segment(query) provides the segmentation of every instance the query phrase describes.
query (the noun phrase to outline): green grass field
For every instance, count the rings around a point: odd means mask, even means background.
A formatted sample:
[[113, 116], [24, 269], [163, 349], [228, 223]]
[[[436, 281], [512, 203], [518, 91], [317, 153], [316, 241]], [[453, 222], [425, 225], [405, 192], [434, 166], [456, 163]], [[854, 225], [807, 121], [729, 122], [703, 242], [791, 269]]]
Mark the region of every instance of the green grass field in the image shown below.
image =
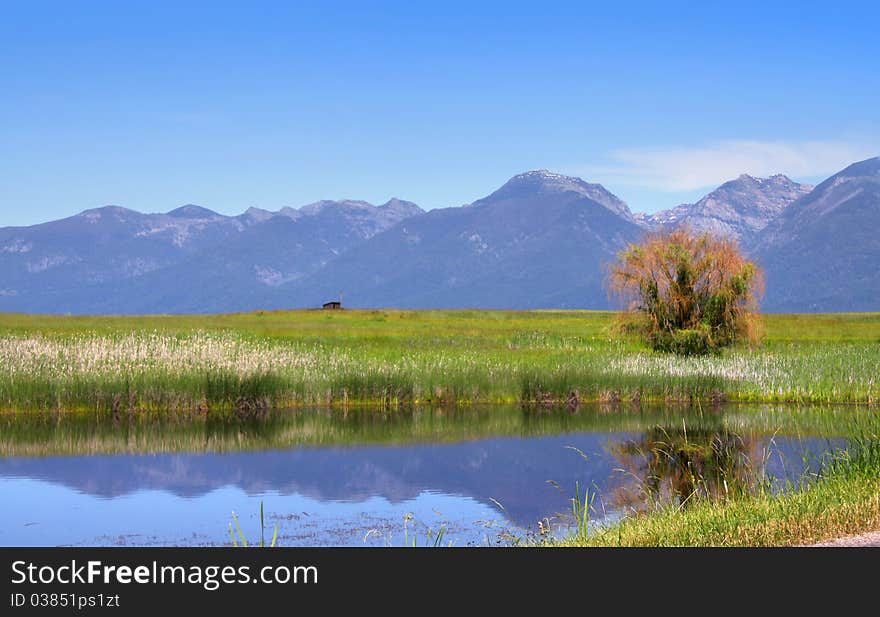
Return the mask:
[[7, 410], [47, 409], [54, 410], [108, 409], [134, 411], [186, 411], [263, 408], [272, 406], [370, 404], [389, 406], [414, 403], [445, 404], [533, 402], [728, 401], [876, 404], [880, 399], [880, 314], [765, 315], [766, 338], [758, 348], [732, 348], [715, 357], [686, 358], [654, 353], [635, 340], [622, 340], [613, 334], [614, 313], [571, 311], [343, 311], [275, 312], [203, 316], [84, 317], [0, 314], [0, 408]]

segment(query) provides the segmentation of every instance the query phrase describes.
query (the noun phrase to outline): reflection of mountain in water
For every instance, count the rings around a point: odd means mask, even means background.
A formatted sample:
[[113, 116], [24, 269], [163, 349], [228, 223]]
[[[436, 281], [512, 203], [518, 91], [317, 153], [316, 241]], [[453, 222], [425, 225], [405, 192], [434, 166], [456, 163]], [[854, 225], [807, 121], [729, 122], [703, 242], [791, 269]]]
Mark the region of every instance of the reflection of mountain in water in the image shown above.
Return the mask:
[[[284, 494], [297, 493], [317, 500], [357, 502], [377, 495], [395, 503], [411, 499], [426, 491], [467, 496], [490, 505], [490, 497], [498, 500], [517, 521], [534, 522], [544, 515], [549, 499], [565, 509], [568, 499], [546, 483], [552, 479], [567, 489], [586, 476], [605, 484], [614, 466], [604, 449], [609, 438], [620, 438], [624, 435], [580, 434], [528, 439], [502, 438], [452, 444], [432, 445], [334, 448], [302, 448], [251, 453], [132, 455], [0, 459], [0, 477], [24, 477], [58, 483], [89, 494], [110, 498], [141, 490], [164, 490], [182, 497], [195, 497], [230, 484], [250, 493], [278, 492]], [[574, 445], [591, 455], [587, 463], [567, 447]]]
[[[615, 444], [631, 441], [636, 435], [629, 433], [579, 433], [535, 438], [496, 438], [452, 444], [337, 448], [302, 448], [243, 453], [86, 456], [0, 459], [0, 478], [18, 477], [52, 482], [95, 496], [111, 498], [142, 490], [163, 490], [183, 498], [196, 497], [225, 486], [236, 486], [251, 494], [265, 493], [300, 494], [317, 500], [357, 502], [377, 495], [395, 503], [410, 499], [426, 491], [470, 497], [488, 505], [493, 498], [502, 504], [513, 523], [527, 526], [545, 516], [568, 509], [575, 482], [604, 491], [625, 481], [613, 453]], [[776, 456], [770, 457], [768, 472], [776, 476], [795, 477], [802, 469], [802, 456], [805, 451], [822, 452], [828, 448], [826, 440], [799, 441], [775, 439]], [[586, 461], [566, 446], [575, 446], [587, 455]], [[559, 484], [562, 493], [547, 483], [549, 479]]]

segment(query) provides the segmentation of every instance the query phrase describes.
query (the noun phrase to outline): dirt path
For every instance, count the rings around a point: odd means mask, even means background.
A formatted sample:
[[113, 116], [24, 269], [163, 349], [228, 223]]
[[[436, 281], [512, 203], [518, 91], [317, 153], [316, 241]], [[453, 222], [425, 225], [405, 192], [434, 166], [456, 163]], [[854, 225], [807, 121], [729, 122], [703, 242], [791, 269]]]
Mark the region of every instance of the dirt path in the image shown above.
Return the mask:
[[880, 531], [877, 531], [855, 536], [851, 536], [828, 541], [812, 545], [816, 547], [880, 547]]

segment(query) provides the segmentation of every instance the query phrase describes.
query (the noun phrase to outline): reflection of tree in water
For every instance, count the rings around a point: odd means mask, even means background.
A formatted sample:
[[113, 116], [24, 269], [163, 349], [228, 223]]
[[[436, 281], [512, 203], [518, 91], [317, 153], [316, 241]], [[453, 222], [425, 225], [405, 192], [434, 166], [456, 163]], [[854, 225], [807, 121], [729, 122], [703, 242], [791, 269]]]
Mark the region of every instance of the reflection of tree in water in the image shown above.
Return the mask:
[[640, 510], [653, 506], [674, 504], [685, 507], [699, 499], [718, 499], [755, 491], [764, 479], [764, 460], [761, 440], [736, 434], [723, 427], [712, 428], [656, 427], [647, 431], [639, 438], [614, 444], [610, 450], [620, 464], [625, 475], [623, 483], [613, 492], [612, 505]]

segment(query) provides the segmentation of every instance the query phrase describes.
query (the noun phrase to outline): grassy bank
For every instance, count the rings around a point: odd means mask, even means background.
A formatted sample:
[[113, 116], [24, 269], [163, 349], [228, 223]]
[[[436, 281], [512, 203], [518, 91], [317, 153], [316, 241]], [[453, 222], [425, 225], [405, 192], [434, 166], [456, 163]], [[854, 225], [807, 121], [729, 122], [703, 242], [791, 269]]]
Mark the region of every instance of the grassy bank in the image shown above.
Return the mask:
[[154, 410], [202, 413], [231, 409], [248, 414], [273, 406], [376, 404], [386, 407], [418, 403], [437, 404], [537, 402], [585, 403], [728, 401], [824, 403], [841, 402], [876, 404], [880, 399], [880, 314], [765, 316], [766, 341], [756, 349], [737, 348], [712, 357], [682, 358], [651, 352], [638, 343], [612, 337], [613, 313], [562, 311], [513, 312], [499, 311], [345, 311], [301, 311], [209, 316], [78, 317], [0, 315], [0, 408], [7, 410], [108, 410], [116, 415]]
[[807, 545], [826, 540], [880, 529], [880, 437], [876, 434], [855, 443], [827, 464], [818, 477], [806, 478], [801, 485], [777, 495], [766, 493], [739, 496], [729, 500], [699, 501], [685, 508], [673, 507], [627, 518], [615, 525], [598, 531], [584, 529], [566, 540], [552, 545], [571, 546], [709, 547], [726, 546], [788, 546]]

